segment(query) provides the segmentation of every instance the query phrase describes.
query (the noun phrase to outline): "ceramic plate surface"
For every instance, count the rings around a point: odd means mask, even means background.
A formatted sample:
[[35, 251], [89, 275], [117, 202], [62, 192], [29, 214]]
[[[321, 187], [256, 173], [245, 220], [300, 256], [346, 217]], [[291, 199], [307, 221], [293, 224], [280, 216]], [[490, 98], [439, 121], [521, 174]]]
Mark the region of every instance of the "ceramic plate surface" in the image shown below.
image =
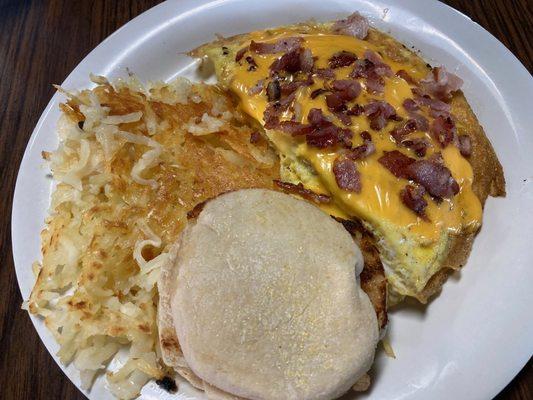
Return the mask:
[[[247, 0], [177, 0], [166, 2], [144, 13], [124, 26], [93, 50], [73, 71], [61, 85], [68, 89], [90, 87], [88, 76], [90, 72], [114, 78], [126, 75], [126, 67], [144, 80], [169, 80], [178, 75], [193, 77], [197, 65], [182, 53], [213, 39], [215, 33], [228, 35], [316, 18], [324, 21], [342, 17], [356, 10], [367, 16], [375, 27], [390, 33], [407, 45], [419, 49], [423, 57], [433, 65], [442, 64], [465, 80], [463, 91], [488, 135], [503, 165], [507, 182], [507, 198], [501, 199], [489, 198], [486, 205], [483, 227], [475, 242], [469, 261], [461, 273], [449, 280], [440, 296], [426, 308], [403, 307], [391, 313], [390, 337], [397, 359], [388, 359], [381, 353], [376, 360], [373, 390], [357, 398], [388, 400], [397, 399], [487, 399], [493, 397], [512, 379], [533, 353], [533, 321], [531, 317], [533, 270], [533, 114], [532, 110], [533, 78], [516, 58], [496, 39], [467, 17], [436, 1], [292, 0], [251, 1]], [[55, 124], [59, 116], [58, 105], [63, 98], [56, 93], [45, 109], [29, 141], [19, 172], [15, 194], [12, 218], [13, 249], [17, 275], [23, 298], [27, 300], [34, 281], [30, 264], [40, 258], [39, 234], [48, 208], [51, 183], [41, 157], [41, 150], [53, 150], [56, 146]], [[202, 399], [203, 395], [183, 383], [177, 395], [169, 395], [152, 383], [143, 388], [141, 399]], [[58, 347], [40, 319], [31, 317], [43, 342], [54, 358]], [[90, 392], [84, 392], [91, 400], [113, 399], [100, 378]], [[70, 366], [62, 369], [75, 384], [79, 386], [79, 374]]]

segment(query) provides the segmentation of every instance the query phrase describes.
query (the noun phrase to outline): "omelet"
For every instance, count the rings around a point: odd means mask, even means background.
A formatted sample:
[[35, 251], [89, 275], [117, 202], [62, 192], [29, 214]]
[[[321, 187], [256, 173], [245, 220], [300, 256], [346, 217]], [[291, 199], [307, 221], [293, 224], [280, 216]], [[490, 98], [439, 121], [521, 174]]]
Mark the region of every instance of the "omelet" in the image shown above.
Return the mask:
[[491, 145], [460, 90], [462, 79], [440, 67], [433, 68], [393, 38], [370, 27], [365, 18], [356, 13], [343, 20], [325, 23], [311, 22], [253, 32], [213, 42], [190, 52], [193, 57], [202, 57], [213, 63], [220, 86], [234, 96], [237, 107], [249, 117], [252, 124], [263, 130], [280, 157], [280, 173], [282, 187], [319, 196], [318, 205], [336, 218], [360, 222], [378, 250], [385, 268], [391, 305], [408, 295], [424, 302], [439, 290], [448, 274], [466, 262], [474, 237], [481, 227], [484, 201], [488, 195], [499, 196], [506, 194], [503, 170]]

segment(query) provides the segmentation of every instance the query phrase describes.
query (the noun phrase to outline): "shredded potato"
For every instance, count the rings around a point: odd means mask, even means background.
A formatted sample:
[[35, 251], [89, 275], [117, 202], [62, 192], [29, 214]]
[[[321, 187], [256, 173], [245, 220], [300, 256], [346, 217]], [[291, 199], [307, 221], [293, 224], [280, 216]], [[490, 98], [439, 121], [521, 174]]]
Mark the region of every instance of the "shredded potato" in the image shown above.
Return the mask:
[[[111, 84], [103, 77], [91, 76], [97, 86], [91, 90], [72, 92], [59, 88], [67, 97], [67, 102], [61, 105], [62, 115], [58, 123], [59, 147], [53, 152], [44, 152], [57, 185], [51, 197], [50, 215], [41, 234], [42, 260], [36, 271], [37, 281], [25, 306], [34, 314], [42, 317], [60, 346], [58, 355], [62, 363], [73, 363], [80, 372], [83, 386], [90, 389], [97, 375], [105, 373], [110, 390], [120, 399], [135, 398], [146, 381], [164, 376], [164, 367], [159, 356], [156, 316], [158, 294], [156, 284], [161, 266], [166, 260], [168, 250], [186, 223], [186, 213], [198, 203], [225, 191], [249, 187], [272, 187], [272, 180], [279, 178], [279, 162], [266, 143], [250, 145], [249, 141], [251, 130], [245, 126], [234, 127], [227, 121], [239, 117], [230, 113], [230, 101], [213, 86], [193, 84], [182, 78], [169, 83], [155, 83], [144, 86], [134, 77]], [[186, 130], [189, 121], [200, 121], [210, 128], [210, 135], [196, 136]], [[117, 371], [109, 371], [110, 362], [121, 348], [127, 348], [128, 358]]]

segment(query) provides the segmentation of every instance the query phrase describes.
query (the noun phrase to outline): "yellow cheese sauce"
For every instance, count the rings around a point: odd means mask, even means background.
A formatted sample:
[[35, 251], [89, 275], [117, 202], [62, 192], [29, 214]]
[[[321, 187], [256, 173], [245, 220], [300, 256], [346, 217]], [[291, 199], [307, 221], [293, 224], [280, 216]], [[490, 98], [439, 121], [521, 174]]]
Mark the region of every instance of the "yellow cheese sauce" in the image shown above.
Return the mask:
[[[442, 233], [447, 230], [453, 232], [477, 230], [481, 224], [482, 210], [480, 202], [472, 190], [473, 172], [469, 162], [463, 157], [455, 146], [449, 145], [443, 150], [429, 133], [415, 132], [410, 137], [427, 137], [434, 146], [428, 149], [427, 157], [437, 151], [441, 151], [445, 163], [460, 187], [460, 192], [451, 199], [445, 199], [438, 203], [426, 196], [428, 221], [422, 219], [402, 203], [399, 194], [408, 182], [395, 176], [377, 161], [385, 151], [399, 150], [412, 157], [417, 158], [411, 150], [398, 146], [390, 136], [389, 132], [397, 123], [391, 122], [379, 132], [371, 130], [366, 115], [352, 117], [352, 124], [349, 128], [354, 132], [353, 143], [355, 147], [362, 143], [358, 133], [365, 130], [370, 131], [377, 151], [365, 159], [356, 161], [361, 177], [362, 189], [360, 193], [348, 192], [338, 187], [332, 171], [333, 162], [338, 155], [334, 149], [320, 149], [308, 145], [303, 138], [295, 138], [283, 132], [273, 131], [268, 133], [280, 153], [311, 166], [314, 171], [301, 178], [304, 185], [314, 191], [332, 195], [332, 204], [324, 205], [325, 211], [338, 216], [352, 216], [360, 218], [377, 227], [390, 226], [402, 226], [415, 236], [420, 245], [429, 246], [440, 239]], [[261, 124], [268, 100], [264, 90], [256, 95], [248, 92], [261, 79], [268, 79], [270, 65], [283, 54], [265, 54], [245, 53], [252, 56], [258, 68], [249, 72], [249, 65], [244, 59], [236, 65], [230, 87], [240, 99], [240, 107], [249, 115]], [[378, 52], [378, 48], [369, 42], [346, 36], [326, 34], [301, 34], [304, 40], [303, 47], [310, 49], [315, 59], [315, 67], [327, 69], [329, 60], [333, 54], [343, 50], [353, 52], [362, 60], [364, 51], [368, 49]], [[395, 76], [385, 79], [385, 89], [383, 94], [371, 94], [366, 91], [364, 80], [359, 80], [364, 89], [354, 101], [358, 104], [364, 105], [373, 99], [384, 100], [393, 106], [400, 117], [409, 118], [401, 103], [408, 98], [412, 98], [411, 85], [401, 78]], [[299, 89], [295, 102], [298, 122], [307, 123], [307, 116], [310, 108], [320, 108], [339, 125], [344, 126], [330, 114], [323, 95], [311, 100], [310, 93], [323, 85], [323, 80], [316, 78], [313, 85]], [[385, 56], [383, 61], [390, 66], [394, 73], [402, 69], [418, 81], [426, 76], [427, 70], [410, 65], [398, 63]], [[274, 42], [283, 37], [294, 36], [294, 32], [280, 32], [276, 34], [256, 32], [251, 35], [255, 41]], [[353, 66], [334, 69], [336, 79], [349, 79], [349, 73], [353, 70]], [[431, 123], [432, 118], [424, 114]]]

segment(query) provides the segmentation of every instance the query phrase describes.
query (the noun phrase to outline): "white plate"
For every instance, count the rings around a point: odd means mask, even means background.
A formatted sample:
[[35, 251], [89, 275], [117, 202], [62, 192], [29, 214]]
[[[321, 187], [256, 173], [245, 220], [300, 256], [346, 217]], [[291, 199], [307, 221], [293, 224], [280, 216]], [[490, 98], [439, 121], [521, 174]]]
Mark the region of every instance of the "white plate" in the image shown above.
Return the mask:
[[[392, 344], [397, 356], [395, 360], [378, 356], [376, 378], [371, 392], [360, 397], [375, 399], [487, 399], [496, 395], [513, 377], [533, 354], [533, 319], [531, 315], [533, 271], [533, 134], [533, 79], [516, 58], [492, 36], [465, 16], [436, 1], [397, 0], [377, 1], [272, 0], [252, 2], [248, 0], [173, 0], [155, 7], [125, 25], [96, 48], [75, 68], [62, 85], [67, 89], [87, 87], [89, 72], [112, 77], [124, 76], [128, 67], [144, 80], [168, 79], [195, 70], [192, 61], [179, 53], [214, 39], [214, 32], [227, 35], [314, 18], [321, 20], [335, 19], [357, 10], [368, 16], [376, 27], [391, 33], [406, 44], [415, 46], [429, 62], [445, 65], [465, 80], [464, 92], [495, 148], [504, 168], [507, 181], [507, 198], [489, 199], [486, 205], [483, 228], [476, 241], [468, 263], [460, 275], [449, 280], [441, 296], [425, 309], [404, 307], [392, 313], [390, 328]], [[55, 125], [59, 115], [58, 104], [63, 98], [56, 93], [45, 109], [28, 144], [20, 169], [15, 192], [12, 220], [13, 251], [18, 279], [23, 298], [27, 299], [34, 281], [30, 265], [40, 257], [39, 234], [48, 207], [51, 182], [42, 166], [40, 151], [56, 147]], [[201, 394], [183, 385], [186, 393], [175, 397], [166, 394], [153, 383], [143, 389], [142, 399], [202, 398]], [[44, 344], [53, 355], [57, 350], [57, 345], [40, 320], [31, 318]], [[87, 397], [98, 400], [111, 398], [100, 379]], [[63, 369], [70, 379], [79, 387], [79, 376], [72, 366]]]

